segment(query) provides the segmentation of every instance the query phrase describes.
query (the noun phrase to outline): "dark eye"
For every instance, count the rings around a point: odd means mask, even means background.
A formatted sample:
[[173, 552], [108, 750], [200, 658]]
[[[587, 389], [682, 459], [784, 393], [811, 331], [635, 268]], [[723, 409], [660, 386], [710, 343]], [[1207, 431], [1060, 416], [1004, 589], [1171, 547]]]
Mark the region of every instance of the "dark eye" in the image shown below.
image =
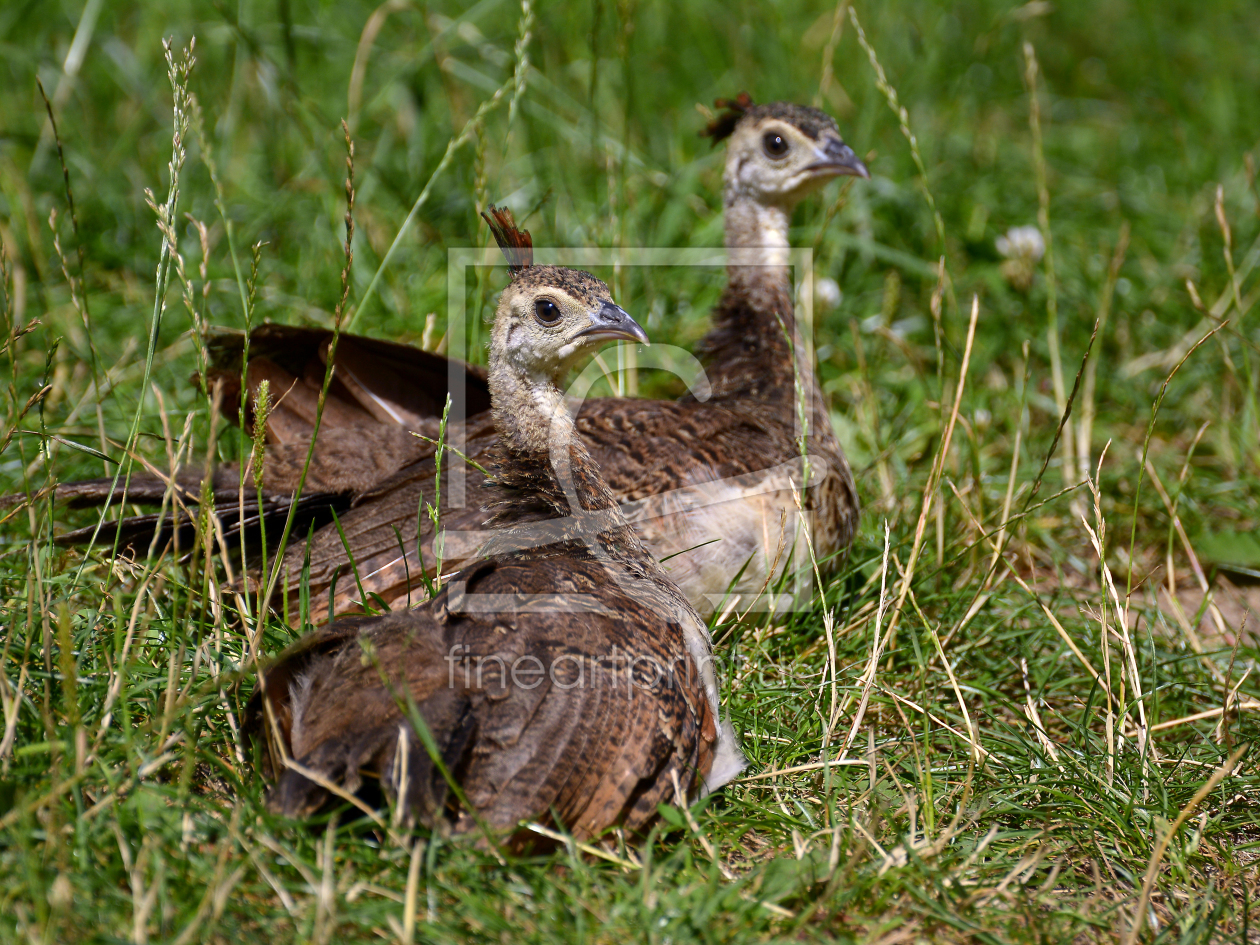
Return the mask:
[[542, 298], [535, 301], [535, 315], [537, 320], [544, 326], [553, 326], [561, 319], [561, 311], [554, 301], [546, 298]]
[[763, 139], [763, 148], [768, 156], [775, 159], [779, 159], [783, 157], [788, 153], [790, 146], [783, 136], [776, 132], [771, 131], [766, 133]]

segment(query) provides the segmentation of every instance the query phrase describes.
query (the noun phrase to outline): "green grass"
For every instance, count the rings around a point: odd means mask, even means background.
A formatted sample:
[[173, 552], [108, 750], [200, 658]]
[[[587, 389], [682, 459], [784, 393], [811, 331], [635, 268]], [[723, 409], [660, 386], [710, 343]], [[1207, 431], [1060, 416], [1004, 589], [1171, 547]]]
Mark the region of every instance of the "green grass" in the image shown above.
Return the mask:
[[[889, 83], [884, 90], [847, 14], [795, 4], [601, 2], [536, 6], [523, 89], [511, 86], [522, 10], [506, 0], [393, 8], [367, 52], [355, 112], [348, 114], [352, 67], [373, 3], [292, 0], [81, 5], [14, 1], [0, 8], [0, 235], [5, 251], [0, 490], [30, 492], [30, 505], [0, 513], [0, 615], [6, 739], [0, 752], [0, 938], [17, 941], [424, 941], [1113, 941], [1128, 937], [1152, 860], [1154, 882], [1136, 929], [1142, 942], [1260, 941], [1260, 771], [1252, 754], [1198, 798], [1228, 756], [1260, 732], [1250, 707], [1156, 730], [1143, 753], [1136, 728], [1259, 699], [1255, 627], [1178, 617], [1155, 589], [1172, 581], [1194, 611], [1191, 547], [1218, 592], [1258, 575], [1257, 275], [1260, 10], [1249, 4], [890, 2], [855, 8]], [[446, 248], [486, 244], [476, 207], [509, 197], [542, 245], [719, 246], [721, 153], [699, 137], [695, 104], [738, 93], [821, 103], [873, 169], [872, 181], [831, 187], [797, 214], [793, 236], [844, 295], [816, 320], [821, 372], [867, 508], [846, 573], [792, 619], [717, 630], [732, 661], [724, 691], [751, 762], [750, 777], [690, 812], [667, 810], [651, 837], [626, 841], [615, 863], [568, 851], [504, 864], [464, 843], [377, 827], [344, 811], [309, 827], [274, 819], [235, 732], [251, 683], [236, 681], [249, 645], [233, 607], [210, 606], [203, 562], [121, 561], [56, 548], [50, 534], [93, 519], [37, 498], [48, 483], [111, 473], [137, 420], [137, 451], [162, 468], [187, 427], [189, 462], [202, 463], [211, 429], [178, 273], [149, 350], [161, 236], [143, 193], [168, 194], [172, 101], [160, 40], [195, 38], [205, 146], [190, 129], [174, 221], [198, 320], [243, 328], [252, 246], [261, 242], [253, 318], [329, 326], [341, 292], [344, 149], [338, 120], [350, 117], [356, 145], [357, 233], [349, 296], [358, 331], [419, 343], [429, 311], [445, 331]], [[680, 269], [623, 271], [615, 291], [657, 340], [689, 344], [702, 335], [721, 275]], [[1013, 286], [993, 241], [1046, 209], [1052, 241], [1026, 292]], [[1071, 416], [1094, 415], [1087, 465], [1052, 444], [1097, 316], [1110, 299]], [[451, 139], [504, 83], [508, 91], [441, 172], [365, 305], [362, 296]], [[1106, 526], [1104, 558], [1123, 601], [1131, 585], [1132, 633], [1101, 636], [1098, 617], [1115, 620], [1087, 528]], [[36, 76], [52, 98], [76, 211], [74, 222]], [[943, 455], [975, 295], [980, 310], [957, 418]], [[1036, 50], [1041, 152], [1031, 130], [1025, 41]], [[1180, 519], [1184, 541], [1140, 457], [1145, 451]], [[1094, 502], [1081, 478], [1108, 445]], [[885, 94], [895, 88], [926, 177]], [[816, 767], [854, 731], [846, 765]], [[249, 447], [231, 430], [216, 439], [226, 459]], [[990, 564], [1011, 487], [1003, 563]], [[185, 213], [207, 226], [206, 294], [198, 232]], [[874, 662], [875, 639], [896, 619], [896, 636]], [[1058, 319], [1059, 378], [1048, 341], [1052, 310]], [[289, 631], [268, 624], [263, 648], [280, 647]]]

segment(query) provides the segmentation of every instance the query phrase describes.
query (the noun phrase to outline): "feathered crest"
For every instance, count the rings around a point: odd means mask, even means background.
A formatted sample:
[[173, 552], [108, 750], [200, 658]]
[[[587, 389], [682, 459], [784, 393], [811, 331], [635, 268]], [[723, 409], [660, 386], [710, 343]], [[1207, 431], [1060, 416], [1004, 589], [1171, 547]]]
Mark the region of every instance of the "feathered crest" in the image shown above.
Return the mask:
[[512, 211], [505, 207], [497, 207], [490, 205], [481, 215], [489, 226], [508, 263], [509, 269], [514, 276], [533, 265], [533, 251], [532, 238], [529, 232], [517, 228]]
[[754, 108], [754, 103], [750, 95], [746, 92], [741, 92], [735, 99], [716, 99], [714, 103], [715, 107], [724, 110], [700, 132], [700, 136], [707, 136], [711, 138], [714, 145], [730, 136], [738, 123], [750, 109]]

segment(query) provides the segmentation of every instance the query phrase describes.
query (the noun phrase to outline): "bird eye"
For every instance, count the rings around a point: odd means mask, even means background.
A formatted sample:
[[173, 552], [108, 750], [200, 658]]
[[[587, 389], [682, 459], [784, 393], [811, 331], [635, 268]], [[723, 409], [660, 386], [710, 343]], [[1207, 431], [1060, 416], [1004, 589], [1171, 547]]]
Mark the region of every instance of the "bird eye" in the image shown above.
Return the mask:
[[766, 133], [763, 139], [763, 147], [767, 155], [773, 159], [781, 159], [788, 153], [790, 146], [783, 136], [776, 132], [771, 131]]
[[561, 317], [561, 311], [553, 300], [546, 298], [542, 298], [535, 301], [535, 315], [538, 322], [545, 326], [551, 327], [558, 323]]

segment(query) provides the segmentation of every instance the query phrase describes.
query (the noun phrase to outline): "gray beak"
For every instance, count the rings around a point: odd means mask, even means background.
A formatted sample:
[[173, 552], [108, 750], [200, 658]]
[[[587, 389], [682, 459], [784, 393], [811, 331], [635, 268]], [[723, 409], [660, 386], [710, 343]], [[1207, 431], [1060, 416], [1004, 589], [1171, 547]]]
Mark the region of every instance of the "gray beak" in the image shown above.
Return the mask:
[[591, 325], [579, 332], [575, 337], [600, 340], [626, 340], [649, 345], [650, 341], [644, 329], [625, 311], [609, 300], [602, 300], [600, 307], [589, 314]]
[[807, 170], [824, 173], [855, 176], [869, 179], [869, 171], [851, 148], [838, 138], [828, 137], [824, 145], [816, 149], [818, 159]]

